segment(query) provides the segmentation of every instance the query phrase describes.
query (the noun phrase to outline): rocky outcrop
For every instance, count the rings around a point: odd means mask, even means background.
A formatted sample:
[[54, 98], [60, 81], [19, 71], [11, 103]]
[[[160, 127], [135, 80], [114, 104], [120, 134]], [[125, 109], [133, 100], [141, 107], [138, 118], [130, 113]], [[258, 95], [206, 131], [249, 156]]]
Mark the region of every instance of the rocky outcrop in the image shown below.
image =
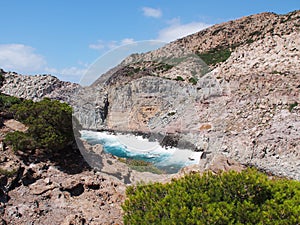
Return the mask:
[[[244, 164], [256, 166], [264, 170], [296, 179], [300, 179], [299, 156], [299, 93], [299, 36], [300, 10], [285, 15], [278, 15], [271, 13], [264, 13], [243, 18], [214, 26], [171, 43], [157, 50], [148, 53], [131, 55], [115, 68], [102, 76], [91, 87], [81, 88], [71, 83], [59, 83], [55, 78], [47, 76], [22, 77], [10, 73], [6, 74], [2, 89], [3, 92], [26, 98], [37, 99], [44, 96], [65, 100], [73, 106], [75, 116], [85, 129], [106, 129], [118, 131], [133, 131], [145, 133], [159, 133], [163, 139], [162, 143], [173, 143], [182, 148], [189, 148], [205, 152], [205, 155], [223, 154]], [[209, 72], [202, 60], [195, 57], [208, 52], [212, 53], [221, 50], [229, 50], [230, 56], [226, 61], [209, 65], [213, 70]], [[24, 78], [24, 85], [19, 81]], [[27, 90], [28, 85], [33, 88]]]
[[[223, 99], [217, 99], [215, 103], [219, 104], [226, 103], [219, 113], [222, 120], [223, 127], [222, 144], [219, 149], [229, 156], [245, 164], [250, 164], [262, 169], [276, 173], [278, 175], [288, 176], [300, 180], [299, 167], [299, 145], [300, 141], [299, 130], [299, 107], [291, 108], [291, 106], [300, 99], [299, 90], [299, 75], [300, 68], [298, 63], [300, 54], [298, 33], [295, 32], [288, 35], [269, 37], [237, 49], [226, 62], [211, 73], [222, 82], [227, 83], [229, 93], [227, 97]], [[207, 118], [207, 112], [204, 111], [205, 114], [199, 114], [203, 119]], [[216, 115], [210, 114], [210, 118], [216, 118]], [[215, 119], [212, 125], [217, 126], [217, 122]], [[215, 129], [217, 133], [222, 129]]]
[[[3, 223], [12, 225], [31, 224], [68, 224], [66, 225], [79, 224], [95, 225], [102, 224], [123, 224], [121, 204], [125, 201], [125, 190], [127, 185], [133, 183], [155, 181], [166, 181], [170, 180], [170, 176], [166, 175], [159, 175], [146, 172], [133, 171], [115, 157], [104, 153], [101, 145], [92, 146], [81, 142], [86, 150], [84, 156], [88, 155], [94, 161], [89, 161], [89, 157], [84, 157], [95, 167], [92, 169], [83, 167], [79, 161], [84, 159], [80, 157], [80, 153], [70, 156], [64, 153], [58, 157], [66, 164], [70, 164], [70, 161], [77, 162], [78, 167], [82, 167], [80, 171], [73, 170], [76, 165], [71, 165], [71, 169], [64, 168], [56, 163], [50, 161], [51, 155], [48, 155], [48, 160], [42, 161], [37, 158], [31, 161], [25, 160], [21, 155], [17, 156], [9, 147], [5, 147], [0, 150], [0, 215]], [[9, 132], [9, 128], [1, 127], [0, 134]]]
[[124, 60], [123, 64], [129, 64], [133, 62], [139, 61], [142, 59], [147, 61], [151, 61], [164, 58], [179, 58], [187, 52], [192, 53], [198, 53], [207, 52], [216, 49], [222, 49], [225, 47], [233, 49], [238, 46], [257, 41], [269, 36], [280, 36], [289, 34], [293, 32], [299, 32], [300, 14], [300, 10], [283, 15], [278, 15], [274, 13], [262, 13], [243, 17], [239, 19], [215, 25], [199, 32], [190, 35], [170, 43], [159, 49], [141, 55], [135, 54]]
[[[81, 224], [122, 224], [121, 204], [124, 200], [124, 195], [125, 187], [123, 183], [111, 177], [88, 171], [79, 174], [71, 175], [62, 172], [55, 167], [39, 163], [41, 164], [32, 164], [25, 168], [23, 175], [14, 189], [10, 190], [8, 194], [9, 204], [3, 204], [2, 209], [1, 218], [5, 220], [8, 224], [28, 224], [32, 223], [41, 224], [77, 224], [75, 221]], [[30, 183], [25, 183], [26, 174], [30, 174], [31, 179]]]
[[195, 85], [183, 82], [145, 74], [121, 85], [113, 85], [105, 91], [107, 106], [107, 118], [100, 124], [108, 129], [122, 131], [133, 131], [161, 133], [163, 137], [174, 134], [177, 140], [173, 142], [180, 147], [192, 147], [187, 143], [193, 143], [192, 148], [212, 154], [222, 154], [247, 165], [252, 165], [269, 172], [296, 179], [300, 179], [299, 156], [299, 108], [295, 103], [299, 102], [299, 45], [299, 32], [293, 32], [287, 35], [277, 36], [267, 36], [255, 42], [246, 44], [236, 48], [227, 61], [221, 63], [212, 71], [201, 77]]
[[46, 97], [59, 100], [64, 101], [69, 103], [72, 95], [74, 95], [79, 87], [79, 85], [74, 83], [61, 81], [57, 78], [53, 76], [49, 75], [40, 75], [30, 76], [20, 75], [16, 73], [12, 72], [6, 72], [2, 71], [2, 75], [4, 78], [1, 89], [1, 92], [5, 94], [15, 96], [20, 98], [29, 99], [36, 101]]

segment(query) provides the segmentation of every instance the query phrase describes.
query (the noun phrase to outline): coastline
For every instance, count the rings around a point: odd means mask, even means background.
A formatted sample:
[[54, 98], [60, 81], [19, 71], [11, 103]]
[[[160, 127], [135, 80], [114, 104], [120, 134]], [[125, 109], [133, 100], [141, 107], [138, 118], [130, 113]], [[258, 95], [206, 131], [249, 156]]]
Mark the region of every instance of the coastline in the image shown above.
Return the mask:
[[194, 151], [190, 149], [182, 149], [174, 147], [163, 146], [157, 141], [150, 140], [142, 136], [136, 136], [131, 133], [127, 132], [127, 134], [114, 132], [113, 133], [105, 131], [99, 132], [88, 130], [80, 130], [81, 136], [88, 144], [92, 145], [96, 145], [101, 144], [104, 149], [104, 153], [113, 155], [120, 158], [127, 158], [135, 160], [141, 160], [152, 164], [159, 169], [163, 170], [167, 173], [172, 174], [176, 173], [184, 167], [195, 164], [199, 164], [200, 159], [203, 153]]

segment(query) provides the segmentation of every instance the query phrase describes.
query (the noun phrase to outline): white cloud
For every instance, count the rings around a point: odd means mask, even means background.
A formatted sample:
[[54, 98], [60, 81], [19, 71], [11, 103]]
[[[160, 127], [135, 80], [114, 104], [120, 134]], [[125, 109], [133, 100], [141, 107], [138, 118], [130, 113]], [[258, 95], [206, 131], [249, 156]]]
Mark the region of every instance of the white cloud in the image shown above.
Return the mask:
[[94, 44], [90, 44], [89, 47], [91, 49], [104, 51], [102, 50], [110, 50], [119, 47], [123, 45], [126, 45], [135, 43], [135, 40], [131, 38], [126, 38], [119, 41], [107, 41], [99, 40]]
[[76, 66], [70, 67], [60, 69], [52, 68], [48, 67], [47, 63], [44, 57], [36, 53], [33, 47], [21, 44], [2, 44], [0, 47], [0, 67], [7, 71], [17, 72], [21, 74], [51, 74], [58, 77], [59, 79], [67, 81], [79, 82], [81, 78], [85, 73], [87, 69], [87, 65], [80, 65], [80, 62], [77, 68]]
[[162, 16], [162, 11], [159, 9], [152, 8], [148, 7], [144, 7], [142, 8], [144, 16], [148, 17], [159, 18]]
[[181, 24], [180, 19], [174, 19], [169, 22], [169, 27], [167, 27], [159, 31], [158, 40], [168, 42], [173, 41], [179, 38], [195, 33], [208, 27], [212, 25], [201, 22], [193, 22], [185, 24]]
[[30, 73], [41, 70], [46, 64], [44, 57], [36, 53], [34, 48], [21, 44], [3, 44], [1, 45], [0, 46], [0, 67], [4, 69], [5, 70], [15, 71], [19, 71], [25, 73]]

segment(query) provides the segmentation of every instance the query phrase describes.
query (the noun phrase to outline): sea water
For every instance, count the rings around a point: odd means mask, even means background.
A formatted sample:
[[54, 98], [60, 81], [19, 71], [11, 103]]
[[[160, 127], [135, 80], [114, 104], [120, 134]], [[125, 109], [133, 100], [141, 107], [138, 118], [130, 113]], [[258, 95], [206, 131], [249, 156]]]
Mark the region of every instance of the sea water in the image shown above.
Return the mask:
[[199, 163], [199, 161], [201, 154], [200, 152], [194, 152], [190, 150], [186, 149], [180, 149], [173, 147], [164, 147], [160, 146], [158, 142], [154, 141], [149, 141], [148, 139], [141, 136], [137, 136], [132, 134], [115, 134], [108, 132], [103, 131], [101, 132], [90, 131], [86, 130], [81, 130], [81, 135], [82, 139], [86, 140], [90, 145], [101, 144], [103, 147], [105, 152], [114, 155], [118, 157], [134, 159], [141, 160], [153, 163], [156, 167], [169, 173], [175, 173], [179, 171], [182, 167], [193, 164]]

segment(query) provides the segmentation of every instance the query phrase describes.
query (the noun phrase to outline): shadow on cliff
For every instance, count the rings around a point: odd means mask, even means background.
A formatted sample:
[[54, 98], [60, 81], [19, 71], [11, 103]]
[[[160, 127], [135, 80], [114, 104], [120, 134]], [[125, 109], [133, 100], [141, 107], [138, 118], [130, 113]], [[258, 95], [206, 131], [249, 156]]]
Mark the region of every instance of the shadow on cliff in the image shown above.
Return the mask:
[[81, 154], [77, 146], [78, 145], [73, 144], [73, 145], [60, 150], [59, 151], [49, 152], [48, 151], [42, 152], [38, 150], [33, 151], [29, 154], [27, 154], [19, 155], [20, 158], [24, 163], [28, 165], [32, 163], [36, 163], [43, 162], [56, 167], [63, 172], [69, 174], [76, 174], [92, 169]]

